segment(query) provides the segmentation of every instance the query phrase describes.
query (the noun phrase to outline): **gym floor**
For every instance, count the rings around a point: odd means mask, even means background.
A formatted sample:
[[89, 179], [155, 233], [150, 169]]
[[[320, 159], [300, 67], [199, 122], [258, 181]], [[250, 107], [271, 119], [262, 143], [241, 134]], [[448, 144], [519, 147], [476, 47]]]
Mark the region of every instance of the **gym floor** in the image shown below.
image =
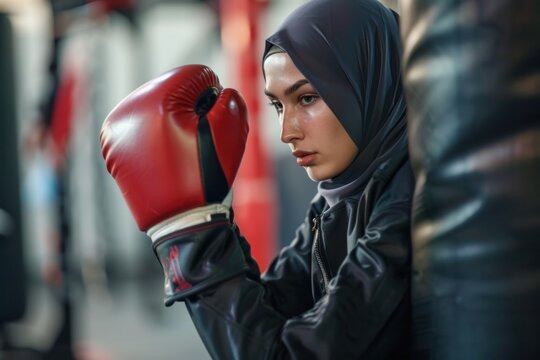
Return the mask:
[[[162, 302], [161, 278], [160, 279], [138, 281], [133, 279], [113, 286], [114, 291], [106, 291], [95, 286], [90, 292], [75, 284], [69, 301], [72, 311], [71, 331], [73, 348], [77, 360], [113, 360], [180, 359], [201, 360], [210, 359], [195, 329], [183, 304], [178, 303], [166, 309]], [[62, 297], [52, 288], [41, 283], [35, 282], [28, 289], [28, 299], [35, 299], [22, 320], [8, 327], [9, 334], [17, 348], [28, 348], [44, 353], [51, 348], [62, 327], [63, 318]], [[39, 360], [41, 356], [31, 356], [13, 355], [9, 359]]]

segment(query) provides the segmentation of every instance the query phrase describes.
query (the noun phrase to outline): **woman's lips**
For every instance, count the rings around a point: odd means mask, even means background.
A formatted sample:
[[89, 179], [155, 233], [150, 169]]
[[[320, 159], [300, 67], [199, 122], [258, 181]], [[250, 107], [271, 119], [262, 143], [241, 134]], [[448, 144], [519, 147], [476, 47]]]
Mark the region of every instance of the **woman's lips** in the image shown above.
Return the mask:
[[292, 155], [296, 157], [297, 164], [300, 166], [304, 167], [312, 165], [315, 161], [316, 153], [308, 152], [297, 150], [292, 153]]

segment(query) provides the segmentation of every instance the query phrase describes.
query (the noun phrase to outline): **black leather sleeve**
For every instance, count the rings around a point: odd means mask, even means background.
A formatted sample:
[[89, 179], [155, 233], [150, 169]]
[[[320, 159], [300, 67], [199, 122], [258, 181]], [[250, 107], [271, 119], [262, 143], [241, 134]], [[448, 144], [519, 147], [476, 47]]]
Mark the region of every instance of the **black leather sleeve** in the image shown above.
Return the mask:
[[[185, 300], [186, 306], [205, 345], [214, 359], [354, 359], [407, 358], [406, 354], [399, 354], [406, 339], [407, 327], [410, 250], [410, 197], [395, 196], [398, 192], [389, 191], [382, 195], [376, 204], [363, 237], [357, 239], [355, 247], [349, 252], [336, 277], [330, 282], [329, 293], [313, 304], [306, 304], [309, 280], [308, 244], [299, 239], [290, 247], [284, 250], [262, 279], [250, 271], [215, 285]], [[238, 245], [245, 241], [236, 233]], [[307, 229], [300, 229], [300, 235]]]
[[170, 306], [176, 301], [181, 301], [214, 285], [222, 282], [241, 273], [248, 272], [249, 264], [236, 240], [237, 236], [233, 224], [224, 218], [183, 229], [158, 240], [154, 244], [154, 251], [164, 271], [164, 301], [166, 306]]
[[[279, 255], [273, 260], [268, 269], [263, 275], [263, 281], [268, 291], [268, 299], [274, 308], [287, 317], [298, 315], [311, 308], [314, 303], [311, 290], [311, 248], [312, 244], [310, 220], [316, 215], [311, 208], [303, 224], [298, 228], [295, 238], [290, 245], [282, 249]], [[242, 237], [241, 241], [246, 241]]]

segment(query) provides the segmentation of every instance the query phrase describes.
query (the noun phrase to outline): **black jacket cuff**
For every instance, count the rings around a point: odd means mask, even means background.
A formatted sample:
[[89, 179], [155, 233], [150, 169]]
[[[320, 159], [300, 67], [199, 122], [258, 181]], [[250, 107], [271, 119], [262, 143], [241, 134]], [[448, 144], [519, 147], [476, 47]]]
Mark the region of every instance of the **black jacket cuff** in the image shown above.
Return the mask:
[[233, 225], [227, 220], [217, 220], [178, 231], [154, 242], [154, 251], [163, 269], [165, 277], [164, 289], [165, 293], [164, 305], [169, 306], [176, 301], [182, 301], [187, 298], [195, 295], [217, 284], [248, 271], [249, 267], [237, 238], [238, 234], [233, 229]]

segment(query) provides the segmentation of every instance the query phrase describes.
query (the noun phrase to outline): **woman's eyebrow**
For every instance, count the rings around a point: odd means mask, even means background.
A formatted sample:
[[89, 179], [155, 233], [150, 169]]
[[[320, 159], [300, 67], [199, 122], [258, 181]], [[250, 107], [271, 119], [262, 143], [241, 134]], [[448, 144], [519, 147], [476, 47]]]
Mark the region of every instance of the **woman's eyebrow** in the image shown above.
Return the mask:
[[287, 96], [290, 95], [300, 88], [302, 86], [309, 83], [310, 82], [306, 79], [302, 79], [296, 82], [285, 90], [284, 94]]
[[[285, 96], [289, 96], [290, 95], [296, 91], [301, 87], [306, 84], [309, 84], [309, 81], [306, 79], [300, 79], [293, 84], [287, 88], [286, 88], [284, 92]], [[272, 93], [265, 89], [264, 93], [265, 93], [266, 96], [276, 98], [276, 96], [272, 94]]]

